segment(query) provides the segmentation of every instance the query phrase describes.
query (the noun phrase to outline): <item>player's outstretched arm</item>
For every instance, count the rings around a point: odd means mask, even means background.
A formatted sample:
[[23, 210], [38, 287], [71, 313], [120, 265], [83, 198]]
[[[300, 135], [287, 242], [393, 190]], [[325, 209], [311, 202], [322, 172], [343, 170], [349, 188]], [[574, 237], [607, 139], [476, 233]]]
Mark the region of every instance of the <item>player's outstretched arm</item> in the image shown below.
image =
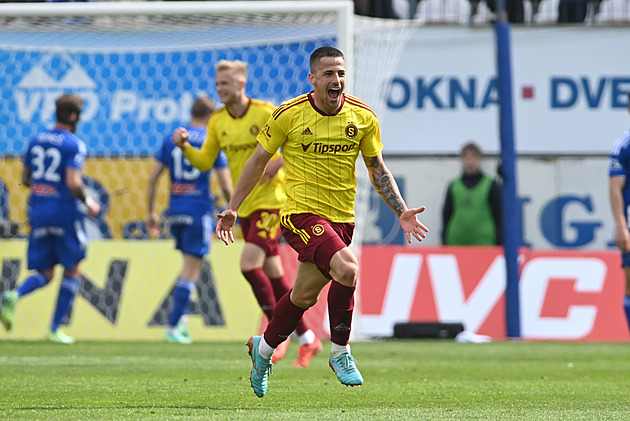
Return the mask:
[[226, 245], [234, 241], [232, 229], [236, 219], [238, 209], [260, 180], [270, 159], [273, 155], [268, 152], [258, 143], [257, 149], [247, 162], [240, 176], [231, 199], [227, 206], [226, 210], [217, 215], [219, 219], [216, 229], [216, 234]]
[[423, 207], [412, 209], [408, 209], [401, 195], [394, 178], [388, 168], [386, 167], [381, 154], [374, 157], [364, 157], [364, 161], [368, 170], [372, 184], [381, 197], [398, 216], [401, 227], [405, 233], [409, 243], [411, 243], [411, 235], [419, 241], [426, 237], [428, 229], [425, 225], [418, 221], [416, 215], [422, 212], [427, 208]]

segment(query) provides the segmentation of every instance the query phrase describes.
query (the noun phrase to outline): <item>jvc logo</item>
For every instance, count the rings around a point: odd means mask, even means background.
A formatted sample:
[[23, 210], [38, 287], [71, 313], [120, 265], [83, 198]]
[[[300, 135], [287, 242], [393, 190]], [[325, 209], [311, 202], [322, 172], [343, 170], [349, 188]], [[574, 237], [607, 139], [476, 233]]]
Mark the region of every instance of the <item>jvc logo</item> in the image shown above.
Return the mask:
[[312, 142], [307, 144], [301, 143], [302, 148], [305, 153], [313, 146], [313, 152], [321, 154], [336, 154], [340, 152], [347, 152], [354, 149], [355, 145], [354, 143], [350, 144], [342, 145], [327, 145], [320, 143], [314, 143]]
[[[463, 321], [467, 329], [474, 332], [484, 328], [489, 329], [495, 323], [498, 305], [504, 306], [505, 280], [505, 264], [503, 255], [499, 254], [481, 271], [472, 279], [469, 273], [460, 270], [479, 255], [471, 255], [443, 253], [398, 252], [393, 255], [380, 312], [376, 314], [363, 314], [361, 319], [365, 334], [376, 336], [389, 335], [395, 322], [413, 317], [449, 321]], [[519, 285], [520, 292], [522, 332], [524, 338], [577, 340], [587, 337], [600, 325], [609, 321], [608, 315], [609, 307], [600, 304], [599, 297], [605, 297], [608, 268], [606, 262], [597, 257], [536, 256], [523, 261]], [[417, 290], [423, 284], [429, 295], [424, 306], [419, 307]], [[383, 256], [380, 265], [387, 264], [387, 257]], [[436, 312], [430, 315], [431, 307]]]

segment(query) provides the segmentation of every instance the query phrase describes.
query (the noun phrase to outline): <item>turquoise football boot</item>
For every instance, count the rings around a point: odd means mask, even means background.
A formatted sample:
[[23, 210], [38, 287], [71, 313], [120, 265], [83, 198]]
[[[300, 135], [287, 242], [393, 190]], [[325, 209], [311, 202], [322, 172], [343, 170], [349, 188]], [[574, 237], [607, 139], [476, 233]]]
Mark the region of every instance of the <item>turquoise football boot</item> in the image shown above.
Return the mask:
[[363, 384], [363, 378], [356, 366], [356, 361], [354, 357], [346, 352], [335, 358], [331, 354], [329, 361], [329, 365], [341, 383], [347, 386], [359, 386]]
[[273, 365], [271, 362], [271, 358], [266, 359], [261, 356], [258, 351], [258, 347], [262, 336], [253, 336], [255, 337], [250, 337], [247, 343], [253, 366], [250, 375], [251, 386], [258, 397], [263, 397], [267, 393], [268, 381], [268, 376], [273, 373]]

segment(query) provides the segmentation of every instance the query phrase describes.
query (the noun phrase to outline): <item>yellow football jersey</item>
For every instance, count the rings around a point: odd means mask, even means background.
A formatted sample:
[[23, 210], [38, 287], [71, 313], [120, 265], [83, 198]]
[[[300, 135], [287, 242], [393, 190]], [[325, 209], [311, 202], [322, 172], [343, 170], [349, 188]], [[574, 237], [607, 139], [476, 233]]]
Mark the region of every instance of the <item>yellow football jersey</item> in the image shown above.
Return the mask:
[[[200, 150], [190, 147], [185, 150], [184, 154], [195, 167], [202, 169], [209, 168], [213, 164], [220, 149], [225, 152], [234, 186], [239, 178], [247, 161], [254, 152], [258, 144], [256, 137], [275, 108], [273, 104], [251, 98], [248, 108], [244, 115], [237, 117], [232, 116], [224, 106], [213, 113], [208, 121], [206, 138]], [[246, 217], [255, 211], [261, 209], [280, 209], [286, 201], [284, 190], [285, 171], [281, 168], [270, 184], [259, 183], [241, 205], [238, 211], [239, 217]], [[272, 159], [281, 157], [279, 151]]]
[[356, 176], [355, 167], [359, 152], [366, 157], [373, 157], [379, 155], [383, 148], [378, 120], [372, 110], [358, 98], [344, 94], [340, 110], [334, 115], [325, 115], [316, 108], [309, 94], [305, 94], [282, 104], [272, 115], [258, 137], [258, 142], [271, 154], [282, 148], [286, 174], [285, 189], [287, 200], [281, 211], [281, 215], [301, 213], [314, 213], [333, 222], [353, 222], [356, 191]]

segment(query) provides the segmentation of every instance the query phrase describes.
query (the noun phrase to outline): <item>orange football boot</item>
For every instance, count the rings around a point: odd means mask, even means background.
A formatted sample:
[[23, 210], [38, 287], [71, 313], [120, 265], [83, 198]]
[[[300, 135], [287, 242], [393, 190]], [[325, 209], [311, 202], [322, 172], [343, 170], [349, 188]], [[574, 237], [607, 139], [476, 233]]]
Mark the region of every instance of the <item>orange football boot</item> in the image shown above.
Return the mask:
[[322, 344], [320, 339], [316, 337], [312, 343], [300, 346], [298, 350], [298, 357], [296, 361], [291, 365], [294, 367], [308, 367], [311, 359], [322, 349]]
[[273, 354], [271, 359], [272, 363], [275, 363], [285, 357], [288, 346], [289, 346], [290, 340], [288, 337], [287, 339], [278, 345], [275, 350]]

